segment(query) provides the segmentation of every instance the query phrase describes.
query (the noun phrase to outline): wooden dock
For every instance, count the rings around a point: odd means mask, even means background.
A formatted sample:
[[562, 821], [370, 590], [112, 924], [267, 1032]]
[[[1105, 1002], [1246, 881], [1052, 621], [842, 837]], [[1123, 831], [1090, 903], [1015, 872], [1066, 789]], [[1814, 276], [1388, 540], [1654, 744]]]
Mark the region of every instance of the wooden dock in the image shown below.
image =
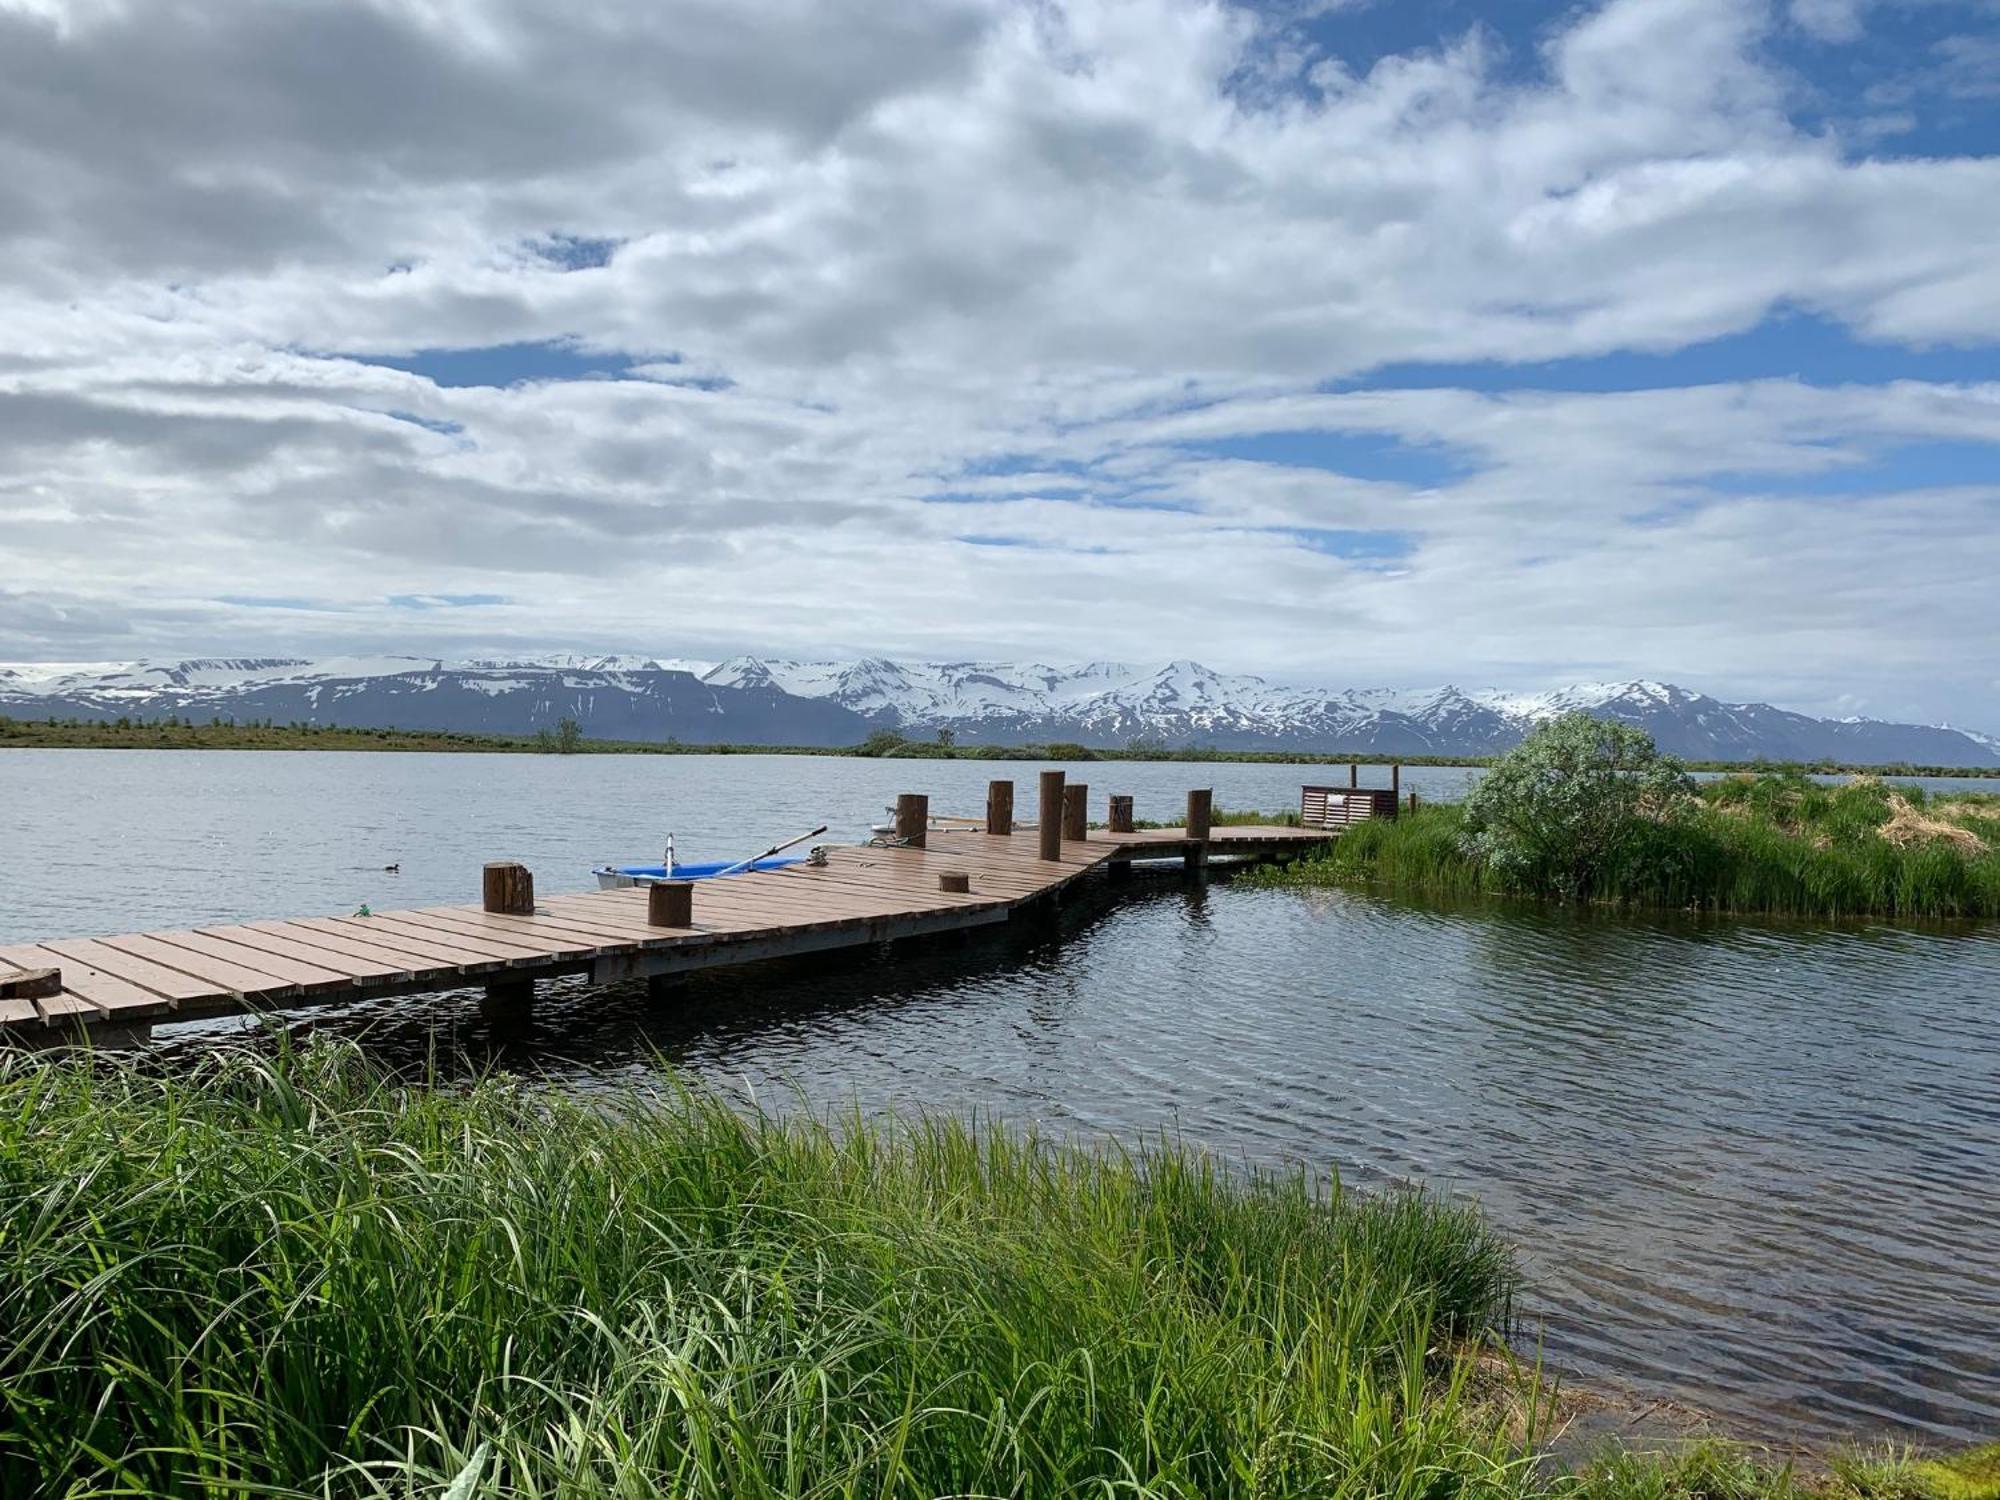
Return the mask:
[[1206, 828], [1207, 793], [1190, 795], [1190, 827], [1132, 831], [1129, 798], [1113, 802], [1118, 831], [1080, 827], [1082, 798], [1051, 776], [1043, 783], [1043, 821], [1036, 829], [1013, 831], [1011, 783], [999, 808], [989, 798], [989, 823], [931, 825], [922, 798], [906, 798], [896, 826], [908, 841], [895, 847], [827, 847], [824, 861], [692, 883], [534, 897], [530, 879], [517, 910], [498, 910], [491, 890], [481, 903], [341, 916], [292, 918], [0, 946], [0, 1029], [13, 1044], [63, 1042], [83, 1033], [105, 1043], [143, 1040], [156, 1023], [356, 1001], [396, 994], [481, 987], [495, 1003], [525, 1001], [537, 979], [582, 973], [597, 985], [1001, 924], [1101, 866], [1122, 875], [1134, 860], [1177, 858], [1194, 867], [1214, 856], [1285, 858], [1330, 836], [1322, 829], [1275, 826]]

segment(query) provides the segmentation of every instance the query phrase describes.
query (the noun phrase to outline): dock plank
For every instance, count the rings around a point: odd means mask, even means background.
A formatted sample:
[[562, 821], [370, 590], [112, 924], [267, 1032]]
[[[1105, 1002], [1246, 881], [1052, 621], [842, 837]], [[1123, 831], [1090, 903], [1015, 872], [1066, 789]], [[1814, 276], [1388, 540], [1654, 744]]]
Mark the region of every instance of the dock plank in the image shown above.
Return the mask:
[[204, 998], [214, 994], [214, 987], [188, 974], [118, 949], [105, 942], [91, 939], [50, 939], [42, 945], [48, 950], [92, 967], [158, 997], [171, 1008], [179, 1002]]
[[236, 962], [172, 944], [144, 933], [101, 938], [101, 944], [162, 968], [176, 970], [207, 987], [200, 994], [205, 998], [229, 996], [272, 999], [288, 997], [301, 991], [298, 984]]

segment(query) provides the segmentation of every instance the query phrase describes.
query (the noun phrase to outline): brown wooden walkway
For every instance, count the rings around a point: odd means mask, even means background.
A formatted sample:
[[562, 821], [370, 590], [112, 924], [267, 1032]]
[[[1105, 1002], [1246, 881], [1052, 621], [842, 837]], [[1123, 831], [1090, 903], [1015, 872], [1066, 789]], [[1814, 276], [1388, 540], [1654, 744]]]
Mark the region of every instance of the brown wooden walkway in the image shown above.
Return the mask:
[[[1063, 840], [1057, 860], [1040, 858], [1036, 833], [989, 834], [980, 828], [931, 828], [926, 847], [828, 847], [825, 865], [801, 865], [695, 883], [690, 926], [649, 926], [648, 891], [642, 888], [546, 896], [526, 915], [502, 915], [477, 904], [439, 906], [361, 916], [295, 918], [0, 946], [0, 994], [26, 971], [60, 969], [59, 989], [49, 994], [0, 999], [0, 1027], [13, 1042], [59, 1040], [81, 1030], [105, 1039], [142, 1037], [158, 1022], [361, 1000], [390, 994], [485, 986], [491, 994], [522, 993], [539, 978], [579, 973], [603, 984], [1002, 923], [1023, 904], [1049, 895], [1100, 865], [1183, 855], [1283, 857], [1329, 836], [1316, 828], [1214, 827], [1203, 845], [1179, 829], [1089, 833]], [[966, 873], [969, 889], [963, 894], [939, 889], [941, 873]]]

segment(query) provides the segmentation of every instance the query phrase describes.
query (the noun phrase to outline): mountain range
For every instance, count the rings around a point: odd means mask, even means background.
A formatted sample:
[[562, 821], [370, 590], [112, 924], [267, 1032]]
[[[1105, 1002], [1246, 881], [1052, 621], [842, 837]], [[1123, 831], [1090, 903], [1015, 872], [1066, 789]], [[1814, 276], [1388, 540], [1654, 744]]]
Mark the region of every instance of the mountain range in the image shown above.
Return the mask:
[[1536, 694], [1436, 689], [1323, 689], [1279, 686], [1253, 676], [1222, 674], [1186, 659], [1147, 669], [1101, 661], [1069, 666], [993, 662], [805, 661], [737, 657], [717, 662], [658, 657], [559, 655], [448, 660], [410, 656], [318, 659], [265, 657], [112, 663], [0, 664], [0, 716], [91, 719], [187, 717], [502, 733], [530, 732], [574, 717], [592, 737], [692, 743], [849, 746], [882, 729], [928, 740], [943, 731], [965, 744], [1073, 742], [1103, 749], [1142, 743], [1178, 748], [1446, 756], [1490, 755], [1514, 745], [1535, 723], [1575, 709], [1647, 729], [1662, 749], [1694, 760], [1786, 760], [2000, 767], [2000, 738], [1943, 726], [1813, 717], [1760, 703], [1733, 703], [1653, 680], [1586, 684]]

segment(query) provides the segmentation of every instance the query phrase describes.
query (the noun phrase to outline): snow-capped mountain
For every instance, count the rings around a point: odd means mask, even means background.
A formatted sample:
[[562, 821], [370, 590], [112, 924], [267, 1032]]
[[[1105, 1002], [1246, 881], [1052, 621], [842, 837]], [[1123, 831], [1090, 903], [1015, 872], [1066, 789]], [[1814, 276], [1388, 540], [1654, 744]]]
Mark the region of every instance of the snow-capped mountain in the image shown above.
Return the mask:
[[121, 663], [0, 664], [0, 714], [91, 718], [189, 716], [522, 733], [574, 716], [592, 736], [701, 743], [847, 745], [880, 728], [924, 739], [946, 730], [962, 743], [1010, 744], [1063, 741], [1108, 748], [1130, 744], [1400, 755], [1488, 755], [1510, 747], [1537, 722], [1575, 709], [1640, 725], [1666, 750], [1696, 759], [1772, 759], [2000, 767], [2000, 739], [1946, 727], [1816, 718], [1761, 704], [1728, 703], [1681, 687], [1650, 681], [1584, 684], [1548, 692], [1298, 688], [1180, 660], [1145, 668], [1100, 661], [1073, 665], [984, 661], [808, 661], [739, 657], [717, 663], [665, 656], [558, 654], [449, 660], [412, 656], [323, 659], [264, 657]]

